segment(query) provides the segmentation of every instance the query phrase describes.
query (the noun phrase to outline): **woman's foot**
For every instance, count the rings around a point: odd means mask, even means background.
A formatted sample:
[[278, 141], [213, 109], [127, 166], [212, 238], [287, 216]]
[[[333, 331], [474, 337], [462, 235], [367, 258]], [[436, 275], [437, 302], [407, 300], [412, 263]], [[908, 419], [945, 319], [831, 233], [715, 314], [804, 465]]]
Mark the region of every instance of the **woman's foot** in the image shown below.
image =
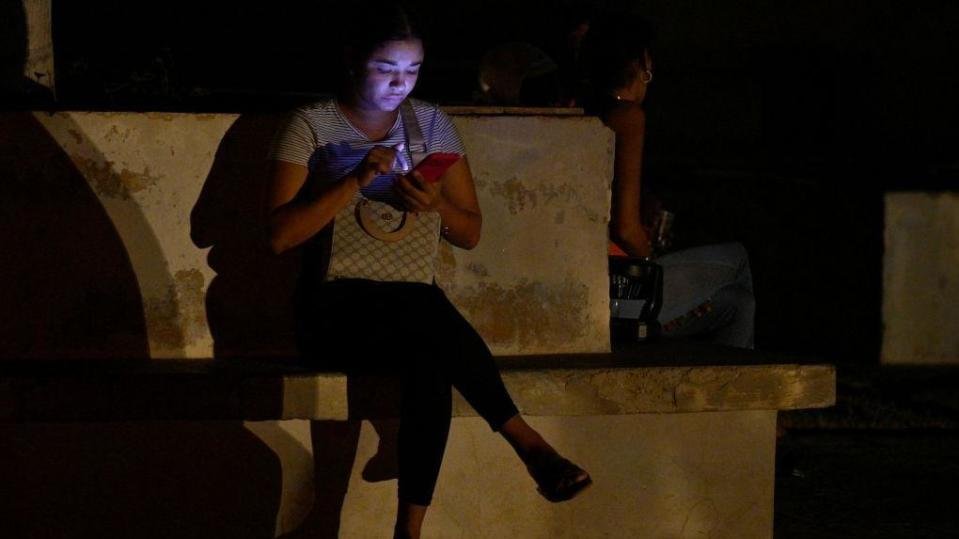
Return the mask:
[[517, 414], [502, 425], [499, 430], [501, 434], [514, 449], [523, 462], [527, 464], [541, 455], [556, 453], [555, 449], [546, 442], [539, 433], [526, 423], [522, 416]]
[[520, 415], [516, 415], [501, 427], [500, 432], [513, 447], [525, 464], [531, 476], [536, 481], [539, 493], [552, 502], [566, 501], [573, 498], [593, 483], [587, 472], [561, 456], [554, 448], [543, 439], [541, 435], [525, 422]]
[[567, 459], [555, 452], [531, 459], [527, 464], [527, 469], [537, 484], [539, 493], [548, 500], [555, 503], [570, 500], [582, 492], [592, 484], [591, 478], [587, 472]]

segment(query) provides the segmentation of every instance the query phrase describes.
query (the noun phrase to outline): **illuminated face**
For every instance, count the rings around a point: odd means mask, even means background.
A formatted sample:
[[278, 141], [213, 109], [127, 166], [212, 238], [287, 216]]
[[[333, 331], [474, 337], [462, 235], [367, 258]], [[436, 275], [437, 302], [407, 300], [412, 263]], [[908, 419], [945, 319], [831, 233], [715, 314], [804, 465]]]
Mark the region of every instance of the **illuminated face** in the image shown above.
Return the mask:
[[359, 105], [363, 108], [384, 111], [394, 111], [413, 89], [416, 83], [424, 54], [422, 43], [418, 38], [399, 41], [388, 41], [372, 52], [365, 63], [365, 73], [361, 73], [356, 82], [356, 89]]

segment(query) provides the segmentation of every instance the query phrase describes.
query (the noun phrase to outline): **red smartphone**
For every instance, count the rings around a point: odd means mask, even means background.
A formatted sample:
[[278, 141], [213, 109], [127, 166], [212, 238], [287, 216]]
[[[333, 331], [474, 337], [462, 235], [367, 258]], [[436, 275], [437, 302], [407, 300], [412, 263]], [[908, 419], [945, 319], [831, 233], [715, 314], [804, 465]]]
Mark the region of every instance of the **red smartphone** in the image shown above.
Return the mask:
[[459, 154], [438, 152], [428, 154], [413, 170], [421, 174], [425, 181], [432, 183], [437, 182], [448, 169], [451, 166], [461, 158]]

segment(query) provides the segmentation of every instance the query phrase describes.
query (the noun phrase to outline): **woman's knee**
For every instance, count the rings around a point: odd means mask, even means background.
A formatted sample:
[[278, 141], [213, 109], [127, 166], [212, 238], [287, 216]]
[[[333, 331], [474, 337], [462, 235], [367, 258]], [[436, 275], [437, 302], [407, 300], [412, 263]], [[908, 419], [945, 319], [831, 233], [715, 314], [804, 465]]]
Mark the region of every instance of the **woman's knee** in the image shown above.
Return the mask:
[[756, 304], [753, 292], [749, 289], [737, 284], [722, 287], [712, 298], [715, 303], [721, 304], [727, 307], [734, 312], [737, 317], [747, 317], [751, 319], [755, 313]]

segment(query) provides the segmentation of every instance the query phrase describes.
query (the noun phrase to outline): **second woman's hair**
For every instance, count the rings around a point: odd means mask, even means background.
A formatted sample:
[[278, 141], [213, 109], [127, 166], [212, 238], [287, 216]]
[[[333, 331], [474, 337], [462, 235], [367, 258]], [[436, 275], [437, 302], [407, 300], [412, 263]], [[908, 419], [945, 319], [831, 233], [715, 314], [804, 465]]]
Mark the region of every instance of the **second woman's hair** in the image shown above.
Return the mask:
[[614, 16], [608, 15], [590, 22], [590, 26], [583, 43], [583, 60], [593, 91], [603, 94], [631, 83], [643, 70], [647, 69], [645, 57], [651, 46], [651, 32], [649, 23], [640, 17], [620, 14]]

